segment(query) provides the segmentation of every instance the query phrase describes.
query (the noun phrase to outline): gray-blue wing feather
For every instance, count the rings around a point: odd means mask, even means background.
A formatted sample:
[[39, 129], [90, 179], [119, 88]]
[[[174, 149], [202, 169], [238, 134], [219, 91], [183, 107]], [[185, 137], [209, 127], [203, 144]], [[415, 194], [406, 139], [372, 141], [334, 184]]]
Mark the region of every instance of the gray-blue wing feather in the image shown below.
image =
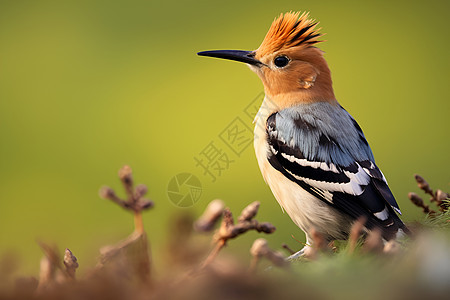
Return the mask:
[[375, 164], [373, 154], [361, 129], [354, 119], [342, 107], [327, 103], [314, 103], [316, 104], [301, 105], [283, 110], [270, 116], [267, 121], [268, 142], [271, 150], [267, 158], [272, 166], [315, 196], [341, 211], [355, 218], [365, 215], [368, 219], [368, 227], [378, 226], [384, 229], [385, 237], [391, 238], [396, 232], [399, 227], [404, 228], [403, 224], [393, 210], [399, 211], [398, 206], [381, 172]]

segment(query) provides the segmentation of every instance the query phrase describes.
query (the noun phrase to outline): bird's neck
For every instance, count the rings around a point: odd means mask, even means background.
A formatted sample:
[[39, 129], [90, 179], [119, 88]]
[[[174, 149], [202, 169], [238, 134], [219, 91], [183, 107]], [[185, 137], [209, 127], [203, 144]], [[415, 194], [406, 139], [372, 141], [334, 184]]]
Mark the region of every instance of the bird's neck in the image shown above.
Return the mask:
[[334, 96], [329, 95], [325, 96], [322, 94], [309, 93], [295, 92], [284, 93], [280, 94], [272, 95], [266, 92], [266, 97], [278, 107], [278, 111], [287, 108], [297, 105], [302, 104], [310, 104], [320, 102], [326, 102], [338, 105], [337, 101]]

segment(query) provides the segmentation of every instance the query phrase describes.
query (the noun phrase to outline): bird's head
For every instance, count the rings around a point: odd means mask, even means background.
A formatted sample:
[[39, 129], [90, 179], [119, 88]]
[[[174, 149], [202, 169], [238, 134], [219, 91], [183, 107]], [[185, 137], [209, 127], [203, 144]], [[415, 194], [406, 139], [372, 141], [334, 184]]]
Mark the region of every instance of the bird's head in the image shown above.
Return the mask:
[[317, 39], [322, 36], [316, 28], [317, 24], [314, 20], [309, 19], [307, 13], [290, 13], [279, 15], [274, 21], [259, 48], [253, 51], [229, 50], [219, 50], [199, 52], [198, 55], [233, 60], [247, 63], [254, 72], [258, 74], [264, 84], [265, 92], [279, 107], [288, 107], [297, 103], [323, 101], [335, 102], [335, 97], [333, 92], [330, 71], [321, 50], [315, 47], [316, 43], [321, 42]]

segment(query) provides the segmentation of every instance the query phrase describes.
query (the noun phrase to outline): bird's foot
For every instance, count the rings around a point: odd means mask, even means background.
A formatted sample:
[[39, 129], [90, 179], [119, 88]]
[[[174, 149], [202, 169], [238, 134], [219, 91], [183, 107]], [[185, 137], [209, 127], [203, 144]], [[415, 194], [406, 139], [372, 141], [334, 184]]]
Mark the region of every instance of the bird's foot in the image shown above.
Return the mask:
[[306, 253], [310, 247], [310, 246], [307, 245], [302, 248], [302, 249], [286, 258], [286, 260], [291, 261], [293, 261], [305, 256]]

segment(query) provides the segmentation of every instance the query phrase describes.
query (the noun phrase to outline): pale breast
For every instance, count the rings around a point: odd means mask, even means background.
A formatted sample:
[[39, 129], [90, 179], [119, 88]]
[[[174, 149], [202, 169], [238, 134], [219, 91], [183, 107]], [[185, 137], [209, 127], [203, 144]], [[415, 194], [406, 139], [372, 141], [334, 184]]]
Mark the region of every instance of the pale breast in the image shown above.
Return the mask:
[[265, 99], [262, 106], [255, 119], [255, 135], [254, 144], [257, 160], [264, 179], [271, 189], [276, 199], [280, 205], [288, 214], [297, 226], [298, 226], [307, 234], [313, 226], [318, 231], [326, 235], [330, 239], [336, 239], [345, 238], [345, 234], [349, 229], [350, 221], [348, 217], [338, 212], [322, 201], [318, 199], [303, 189], [297, 184], [287, 178], [280, 172], [271, 166], [268, 160], [269, 146], [267, 141], [266, 124], [266, 120], [271, 114], [275, 112], [274, 108], [268, 109], [270, 106], [265, 103]]

